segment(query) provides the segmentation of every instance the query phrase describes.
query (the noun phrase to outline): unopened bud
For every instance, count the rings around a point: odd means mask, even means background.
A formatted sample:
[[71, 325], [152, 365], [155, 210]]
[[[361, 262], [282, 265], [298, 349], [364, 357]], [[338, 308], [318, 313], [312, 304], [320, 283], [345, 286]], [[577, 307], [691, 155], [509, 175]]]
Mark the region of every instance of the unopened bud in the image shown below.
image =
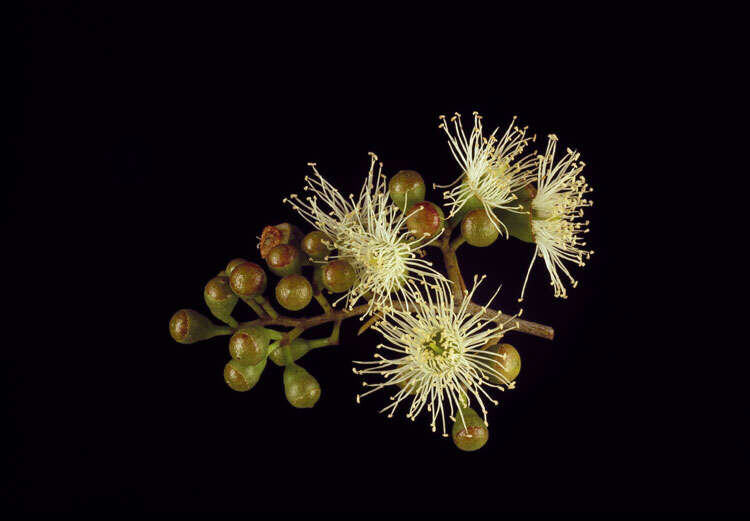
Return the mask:
[[276, 275], [281, 277], [300, 272], [302, 263], [301, 254], [298, 248], [294, 246], [286, 244], [280, 244], [271, 249], [266, 257], [266, 261], [269, 268]]
[[423, 201], [425, 196], [426, 188], [423, 178], [419, 173], [413, 170], [401, 170], [392, 177], [389, 183], [389, 192], [391, 199], [402, 211], [406, 208], [416, 203]]
[[299, 337], [294, 340], [285, 348], [278, 347], [269, 354], [269, 358], [278, 366], [286, 366], [286, 358], [284, 353], [284, 349], [288, 350], [292, 360], [294, 362], [300, 359], [312, 349], [309, 341], [303, 338]]
[[204, 299], [208, 307], [214, 316], [226, 323], [231, 327], [235, 328], [239, 325], [231, 315], [238, 301], [238, 297], [232, 290], [229, 284], [229, 278], [225, 276], [219, 276], [210, 280], [206, 285], [204, 289]]
[[230, 278], [230, 286], [233, 291], [241, 297], [248, 297], [262, 294], [265, 290], [267, 285], [267, 277], [265, 271], [258, 264], [251, 262], [244, 262], [236, 266], [231, 273]]
[[264, 359], [256, 365], [249, 365], [232, 358], [225, 366], [223, 372], [225, 381], [230, 388], [236, 391], [241, 392], [248, 391], [254, 387], [259, 380], [266, 365], [266, 359]]
[[290, 404], [297, 408], [310, 408], [314, 406], [319, 399], [321, 394], [321, 389], [319, 383], [312, 375], [299, 365], [293, 363], [285, 367], [283, 377], [285, 395]]
[[488, 373], [491, 381], [497, 384], [501, 383], [506, 384], [516, 379], [521, 369], [521, 358], [519, 352], [510, 344], [504, 343], [489, 347], [488, 351], [498, 353], [502, 357], [493, 357], [490, 366], [496, 371], [502, 375], [507, 381], [492, 373]]
[[330, 262], [323, 266], [321, 276], [324, 287], [333, 293], [339, 293], [347, 291], [351, 288], [354, 283], [356, 276], [355, 270], [348, 261], [338, 259]]
[[282, 278], [277, 285], [275, 290], [277, 302], [287, 310], [297, 311], [306, 307], [311, 301], [313, 294], [313, 290], [311, 285], [307, 278], [299, 274], [292, 274]]
[[444, 227], [444, 214], [441, 208], [432, 202], [427, 201], [423, 201], [411, 206], [407, 212], [408, 217], [406, 222], [408, 230], [417, 238], [430, 238], [436, 236]]
[[485, 445], [489, 437], [488, 429], [484, 422], [476, 412], [470, 408], [462, 408], [459, 413], [455, 415], [455, 420], [452, 429], [452, 438], [455, 444], [460, 450], [467, 451], [474, 451], [479, 449]]
[[465, 238], [467, 243], [476, 247], [485, 247], [490, 245], [496, 241], [499, 235], [498, 231], [487, 212], [483, 209], [476, 209], [467, 213], [462, 222], [461, 227], [461, 235]]
[[183, 344], [190, 344], [215, 337], [215, 336], [232, 334], [233, 330], [226, 326], [220, 326], [216, 325], [209, 319], [197, 311], [187, 309], [178, 310], [172, 317], [169, 326], [171, 336], [176, 341]]
[[266, 352], [269, 342], [269, 337], [267, 331], [262, 326], [252, 326], [244, 327], [234, 333], [230, 339], [229, 344], [229, 349], [231, 357], [247, 365], [255, 365], [266, 358]]
[[316, 260], [320, 260], [328, 256], [331, 252], [330, 246], [331, 242], [323, 232], [317, 230], [307, 234], [303, 239], [301, 243], [302, 251], [310, 257]]
[[228, 262], [227, 266], [224, 271], [226, 276], [230, 278], [231, 274], [235, 267], [248, 261], [242, 258], [236, 258]]

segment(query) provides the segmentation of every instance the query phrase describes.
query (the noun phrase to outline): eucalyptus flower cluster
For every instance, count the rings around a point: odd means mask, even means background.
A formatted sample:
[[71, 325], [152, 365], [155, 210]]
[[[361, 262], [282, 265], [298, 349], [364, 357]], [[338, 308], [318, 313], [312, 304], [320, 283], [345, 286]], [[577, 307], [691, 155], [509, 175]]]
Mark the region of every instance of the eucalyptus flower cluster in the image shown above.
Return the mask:
[[[259, 262], [238, 258], [229, 261], [204, 287], [204, 302], [221, 326], [195, 310], [181, 309], [170, 319], [170, 333], [177, 342], [189, 344], [219, 336], [229, 336], [229, 361], [224, 368], [224, 380], [232, 390], [243, 392], [254, 388], [266, 371], [268, 360], [282, 368], [285, 398], [295, 407], [312, 408], [322, 397], [318, 380], [299, 364], [300, 359], [318, 348], [339, 344], [342, 321], [355, 317], [364, 322], [357, 335], [371, 329], [382, 337], [371, 357], [354, 362], [353, 373], [362, 377], [363, 391], [356, 395], [356, 402], [379, 391], [390, 396], [381, 411], [391, 418], [401, 412], [410, 419], [426, 418], [432, 430], [452, 439], [458, 448], [469, 452], [483, 447], [489, 436], [488, 405], [497, 405], [499, 392], [515, 388], [521, 365], [519, 350], [502, 340], [511, 331], [552, 338], [552, 328], [520, 319], [521, 310], [511, 315], [490, 308], [500, 289], [483, 305], [474, 302], [476, 290], [487, 277], [474, 275], [472, 285], [467, 287], [459, 266], [457, 251], [462, 244], [484, 248], [511, 236], [533, 245], [532, 259], [519, 296], [522, 300], [536, 257], [543, 258], [556, 297], [567, 297], [566, 284], [577, 286], [569, 267], [584, 264], [592, 254], [582, 237], [588, 232], [588, 221], [583, 219], [591, 189], [581, 174], [584, 166], [577, 151], [569, 149], [558, 158], [556, 135], [550, 135], [543, 155], [527, 150], [537, 139], [513, 120], [501, 134], [499, 128], [485, 136], [481, 115], [474, 113], [472, 130], [466, 133], [459, 113], [449, 119], [441, 116], [439, 126], [448, 137], [448, 148], [460, 172], [449, 185], [432, 185], [443, 189], [444, 207], [428, 199], [424, 178], [415, 170], [402, 170], [387, 178], [378, 157], [370, 152], [370, 164], [358, 194], [343, 195], [312, 163], [300, 191], [282, 198], [309, 227], [306, 231], [291, 223], [264, 226], [258, 238]], [[256, 318], [241, 322], [235, 317], [240, 300]], [[308, 331], [330, 324], [330, 335], [311, 339]], [[445, 273], [436, 268], [432, 252], [442, 254]], [[321, 308], [318, 315], [299, 315], [312, 304]], [[292, 314], [280, 314], [277, 305]]]

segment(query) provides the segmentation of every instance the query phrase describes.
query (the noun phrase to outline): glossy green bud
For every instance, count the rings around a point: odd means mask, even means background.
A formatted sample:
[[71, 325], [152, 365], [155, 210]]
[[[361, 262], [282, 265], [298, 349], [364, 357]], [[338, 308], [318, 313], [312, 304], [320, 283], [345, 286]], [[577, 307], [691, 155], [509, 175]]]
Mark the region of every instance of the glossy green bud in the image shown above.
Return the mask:
[[169, 326], [171, 336], [176, 341], [183, 344], [190, 344], [215, 337], [215, 336], [232, 334], [233, 330], [229, 327], [216, 325], [209, 319], [197, 311], [186, 309], [178, 310], [172, 317]]
[[[298, 337], [289, 344], [288, 349], [293, 362], [298, 360], [314, 348], [313, 348], [308, 340]], [[273, 350], [268, 356], [277, 366], [286, 366], [286, 360], [283, 348], [280, 347]]]
[[299, 274], [292, 274], [282, 278], [277, 285], [275, 291], [277, 300], [281, 306], [288, 310], [297, 311], [306, 307], [311, 301], [313, 294], [312, 286], [306, 277]]
[[407, 212], [408, 217], [406, 222], [408, 230], [417, 238], [428, 238], [433, 237], [439, 233], [444, 227], [444, 214], [441, 208], [432, 202], [424, 201], [411, 206]]
[[490, 245], [496, 241], [499, 235], [498, 231], [487, 212], [483, 208], [473, 210], [467, 213], [462, 222], [461, 227], [461, 233], [468, 244], [478, 247], [485, 247]]
[[394, 204], [403, 210], [408, 207], [425, 199], [426, 187], [422, 176], [417, 172], [413, 170], [401, 170], [392, 177], [389, 183], [389, 194]]
[[265, 259], [270, 251], [276, 246], [280, 244], [288, 244], [299, 247], [303, 234], [301, 230], [296, 226], [289, 223], [282, 223], [274, 226], [266, 226], [262, 232], [259, 246], [261, 257]]
[[303, 252], [313, 259], [318, 260], [322, 260], [331, 253], [331, 249], [328, 248], [331, 242], [323, 232], [317, 230], [307, 234], [303, 239], [301, 243], [301, 248]]
[[330, 262], [323, 266], [322, 271], [322, 282], [324, 287], [333, 293], [339, 293], [347, 291], [351, 288], [354, 283], [356, 276], [355, 270], [348, 261], [337, 259]]
[[497, 353], [504, 356], [504, 358], [493, 357], [491, 367], [506, 378], [507, 382], [496, 375], [488, 373], [491, 381], [497, 384], [511, 382], [516, 379], [521, 369], [521, 357], [517, 350], [510, 344], [504, 343], [489, 347], [488, 351]]
[[290, 404], [297, 408], [310, 408], [314, 406], [319, 399], [321, 394], [321, 389], [318, 381], [303, 368], [295, 363], [285, 366], [283, 377], [285, 395]]
[[479, 449], [485, 445], [489, 437], [488, 429], [484, 422], [476, 412], [470, 408], [463, 408], [461, 411], [463, 415], [463, 421], [460, 414], [456, 414], [454, 423], [452, 429], [452, 438], [455, 444], [460, 450], [467, 451], [474, 451]]
[[282, 277], [301, 272], [302, 258], [299, 248], [286, 244], [280, 244], [271, 249], [266, 258], [267, 265], [272, 272], [278, 276]]
[[204, 299], [212, 314], [217, 318], [234, 328], [238, 327], [238, 323], [231, 315], [238, 301], [238, 297], [232, 290], [229, 284], [229, 278], [225, 276], [219, 276], [210, 280], [206, 285], [204, 289]]
[[269, 337], [265, 328], [253, 325], [253, 326], [244, 327], [235, 332], [230, 339], [229, 344], [229, 349], [231, 357], [247, 365], [253, 365], [257, 364], [266, 358], [266, 352], [269, 342]]
[[230, 388], [239, 392], [246, 392], [253, 388], [259, 380], [266, 365], [266, 359], [264, 359], [256, 365], [249, 365], [234, 359], [232, 359], [225, 365], [223, 374], [225, 381]]
[[233, 291], [241, 297], [248, 297], [262, 294], [265, 290], [267, 285], [267, 277], [265, 271], [258, 264], [251, 262], [245, 262], [235, 266], [230, 275], [230, 286]]
[[227, 266], [224, 271], [226, 276], [230, 278], [231, 274], [235, 267], [248, 261], [242, 258], [236, 258], [228, 262]]

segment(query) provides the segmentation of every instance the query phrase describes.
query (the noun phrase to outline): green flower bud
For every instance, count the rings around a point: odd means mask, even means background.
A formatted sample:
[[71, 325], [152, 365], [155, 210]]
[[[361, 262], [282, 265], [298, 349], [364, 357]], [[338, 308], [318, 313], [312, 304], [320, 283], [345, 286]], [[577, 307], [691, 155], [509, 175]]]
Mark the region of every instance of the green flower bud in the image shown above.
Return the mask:
[[230, 278], [231, 274], [235, 267], [248, 261], [244, 259], [240, 258], [236, 258], [228, 262], [227, 266], [224, 271], [226, 276]]
[[[519, 375], [521, 368], [521, 357], [517, 350], [510, 344], [504, 343], [489, 347], [488, 351], [494, 352], [504, 356], [504, 358], [493, 358], [491, 365], [492, 368], [504, 376], [508, 382], [512, 382]], [[503, 383], [507, 383], [496, 375], [492, 374], [488, 374], [491, 381], [496, 384]]]
[[265, 259], [270, 251], [276, 246], [280, 244], [289, 244], [298, 247], [303, 236], [303, 234], [298, 227], [287, 223], [282, 223], [274, 226], [266, 226], [262, 232], [259, 246], [261, 257]]
[[[308, 340], [298, 337], [289, 344], [288, 349], [293, 362], [298, 360], [314, 348], [313, 348]], [[286, 366], [286, 360], [283, 348], [280, 347], [273, 350], [268, 356], [277, 366]]]
[[301, 255], [299, 249], [294, 246], [286, 244], [280, 244], [271, 249], [266, 258], [269, 269], [276, 275], [281, 277], [295, 273], [301, 272]]
[[344, 260], [338, 259], [325, 264], [322, 269], [322, 282], [324, 287], [333, 293], [339, 293], [347, 291], [351, 288], [354, 283], [356, 276], [355, 270], [350, 263]]
[[399, 207], [402, 211], [416, 203], [423, 201], [425, 197], [426, 187], [422, 176], [417, 172], [413, 170], [401, 170], [390, 179], [389, 186], [389, 194], [395, 205]]
[[307, 234], [303, 239], [301, 243], [301, 249], [311, 258], [317, 260], [323, 259], [331, 253], [331, 249], [328, 246], [331, 242], [323, 232], [319, 231], [314, 231]]
[[269, 342], [269, 337], [265, 328], [258, 326], [247, 326], [235, 332], [230, 339], [229, 344], [229, 349], [231, 357], [247, 365], [255, 365], [266, 358], [266, 352]]
[[262, 294], [265, 290], [267, 285], [267, 277], [265, 271], [258, 264], [251, 262], [245, 262], [235, 266], [230, 275], [230, 286], [233, 291], [241, 297], [248, 297]]
[[225, 276], [220, 276], [212, 279], [207, 283], [204, 289], [204, 299], [208, 307], [214, 316], [226, 323], [231, 327], [236, 328], [239, 324], [231, 315], [238, 301], [238, 297], [232, 290], [229, 284], [229, 278]]
[[230, 388], [239, 392], [246, 392], [253, 388], [259, 380], [266, 365], [266, 359], [264, 359], [256, 365], [248, 365], [238, 360], [232, 359], [225, 365], [223, 374], [225, 381]]
[[171, 336], [176, 341], [182, 344], [190, 344], [215, 337], [215, 336], [232, 334], [233, 330], [226, 326], [219, 326], [212, 323], [207, 317], [196, 311], [188, 309], [181, 309], [172, 316], [169, 326]]
[[461, 227], [461, 233], [468, 244], [478, 247], [485, 247], [490, 245], [496, 241], [499, 235], [498, 231], [487, 213], [484, 209], [476, 209], [467, 213], [462, 222]]
[[470, 408], [462, 408], [463, 422], [461, 418], [461, 414], [456, 414], [454, 423], [452, 429], [452, 438], [455, 444], [460, 450], [467, 451], [474, 451], [479, 449], [485, 445], [488, 440], [488, 429], [484, 422], [476, 412]]
[[424, 201], [411, 206], [407, 212], [408, 217], [406, 223], [409, 230], [415, 237], [420, 238], [426, 237], [427, 238], [433, 237], [439, 233], [444, 227], [444, 214], [441, 208], [432, 202]]
[[281, 306], [288, 310], [297, 311], [306, 307], [311, 301], [313, 294], [313, 290], [311, 285], [307, 278], [299, 274], [292, 274], [282, 278], [277, 285], [275, 291], [277, 300]]
[[283, 374], [283, 378], [285, 395], [290, 404], [297, 408], [312, 408], [321, 396], [321, 389], [318, 381], [303, 368], [295, 363], [286, 366]]

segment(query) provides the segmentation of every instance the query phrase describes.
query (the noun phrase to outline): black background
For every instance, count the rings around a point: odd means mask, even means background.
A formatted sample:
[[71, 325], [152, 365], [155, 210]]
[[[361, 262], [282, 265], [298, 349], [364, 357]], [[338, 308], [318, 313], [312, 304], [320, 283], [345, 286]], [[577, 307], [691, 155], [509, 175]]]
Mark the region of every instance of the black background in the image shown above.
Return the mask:
[[[701, 113], [702, 90], [694, 61], [702, 55], [700, 37], [678, 31], [682, 17], [628, 6], [562, 13], [538, 5], [529, 14], [481, 8], [464, 15], [436, 8], [384, 13], [375, 5], [330, 9], [283, 6], [279, 12], [221, 7], [128, 8], [37, 5], [18, 11], [12, 33], [18, 74], [12, 74], [12, 160], [3, 200], [7, 303], [13, 318], [3, 326], [5, 468], [4, 513], [24, 517], [295, 517], [400, 515], [404, 517], [664, 517], [741, 516], [750, 453], [742, 430], [748, 409], [728, 392], [719, 399], [707, 393], [717, 385], [716, 368], [734, 364], [706, 348], [716, 339], [694, 293], [680, 240], [703, 231], [698, 221], [687, 230], [671, 222], [682, 196], [673, 178], [693, 175], [673, 164], [690, 123], [682, 107]], [[295, 219], [280, 199], [300, 189], [310, 160], [343, 192], [357, 191], [372, 151], [378, 153], [388, 175], [406, 167], [420, 171], [429, 182], [448, 183], [458, 174], [437, 121], [438, 114], [482, 112], [486, 126], [505, 125], [514, 114], [538, 135], [540, 148], [549, 132], [581, 151], [594, 192], [589, 243], [596, 251], [567, 300], [555, 300], [540, 263], [533, 274], [523, 316], [555, 327], [555, 342], [514, 334], [507, 337], [521, 352], [524, 366], [515, 391], [504, 393], [490, 417], [491, 441], [481, 451], [466, 455], [428, 428], [426, 420], [388, 419], [376, 412], [387, 398], [379, 394], [354, 404], [361, 380], [351, 372], [351, 359], [369, 359], [377, 337], [373, 331], [356, 338], [357, 320], [344, 323], [341, 347], [319, 350], [303, 363], [321, 382], [324, 394], [314, 410], [295, 410], [285, 402], [279, 369], [271, 365], [250, 393], [234, 393], [223, 383], [221, 371], [228, 358], [225, 338], [185, 347], [170, 340], [166, 323], [183, 306], [204, 311], [202, 286], [234, 256], [256, 259], [255, 239], [264, 225]], [[500, 307], [512, 311], [532, 250], [513, 239], [484, 250], [460, 249], [465, 274], [488, 273], [479, 301], [501, 283]]]

